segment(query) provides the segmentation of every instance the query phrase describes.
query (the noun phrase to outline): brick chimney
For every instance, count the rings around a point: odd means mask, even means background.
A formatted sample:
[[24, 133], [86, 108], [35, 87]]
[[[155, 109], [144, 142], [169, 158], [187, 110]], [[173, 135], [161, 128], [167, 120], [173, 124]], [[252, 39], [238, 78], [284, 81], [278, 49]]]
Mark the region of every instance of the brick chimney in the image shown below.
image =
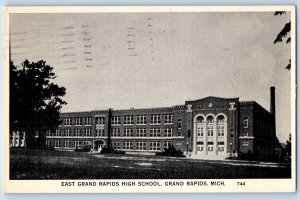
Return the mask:
[[271, 114], [273, 119], [274, 133], [276, 136], [276, 116], [275, 101], [275, 87], [273, 86], [271, 87], [270, 88], [270, 114]]

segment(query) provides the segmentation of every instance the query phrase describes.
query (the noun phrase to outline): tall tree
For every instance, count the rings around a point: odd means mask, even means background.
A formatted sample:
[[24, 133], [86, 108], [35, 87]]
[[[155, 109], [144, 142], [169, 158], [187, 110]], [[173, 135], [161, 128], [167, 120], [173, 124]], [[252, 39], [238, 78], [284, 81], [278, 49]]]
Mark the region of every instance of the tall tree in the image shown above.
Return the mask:
[[59, 113], [62, 106], [67, 103], [61, 99], [65, 94], [66, 89], [55, 84], [53, 81], [56, 77], [52, 67], [46, 64], [46, 62], [42, 60], [37, 62], [30, 62], [26, 59], [19, 67], [15, 66], [11, 61], [10, 66], [10, 127], [11, 131], [16, 131], [25, 132], [26, 136], [25, 138], [26, 146], [30, 148], [38, 145], [35, 140], [35, 136], [38, 135], [41, 143], [41, 139], [45, 138], [46, 131], [53, 129], [59, 125]]
[[[284, 38], [286, 38], [287, 36], [286, 43], [290, 43], [291, 39], [291, 38], [292, 37], [288, 36], [288, 32], [289, 33], [291, 29], [291, 21], [287, 22], [289, 23], [286, 23], [282, 29], [277, 35], [274, 41], [274, 45], [275, 44], [279, 42], [282, 42]], [[283, 15], [287, 13], [284, 11], [277, 11], [273, 14], [276, 15]], [[290, 58], [289, 63], [286, 67], [287, 70], [291, 69], [291, 60]]]

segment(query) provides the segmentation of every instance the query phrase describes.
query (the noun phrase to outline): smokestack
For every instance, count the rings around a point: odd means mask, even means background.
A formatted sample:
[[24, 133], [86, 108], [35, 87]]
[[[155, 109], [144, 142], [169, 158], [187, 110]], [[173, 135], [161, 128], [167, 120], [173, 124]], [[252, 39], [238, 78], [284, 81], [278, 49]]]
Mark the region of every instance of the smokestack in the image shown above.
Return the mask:
[[273, 119], [274, 135], [276, 135], [276, 117], [275, 102], [275, 87], [273, 86], [271, 87], [270, 88], [270, 114], [271, 114]]
[[272, 116], [274, 116], [275, 119], [275, 87], [273, 86], [271, 87], [270, 88], [270, 112]]

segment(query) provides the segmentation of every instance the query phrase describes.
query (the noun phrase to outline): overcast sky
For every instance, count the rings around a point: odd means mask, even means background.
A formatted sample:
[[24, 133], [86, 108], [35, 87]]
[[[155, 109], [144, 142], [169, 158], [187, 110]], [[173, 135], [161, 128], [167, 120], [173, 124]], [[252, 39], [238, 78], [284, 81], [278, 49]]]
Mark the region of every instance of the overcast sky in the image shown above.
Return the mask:
[[65, 87], [67, 93], [64, 99], [68, 104], [61, 111], [85, 111], [110, 108], [119, 109], [132, 107], [137, 108], [169, 106], [184, 104], [185, 100], [194, 100], [212, 96], [228, 98], [233, 97], [239, 97], [241, 101], [254, 100], [268, 110], [270, 105], [270, 86], [276, 86], [277, 134], [281, 141], [286, 141], [290, 132], [290, 71], [284, 69], [290, 58], [290, 45], [283, 43], [274, 45], [273, 41], [286, 22], [290, 21], [290, 15], [274, 16], [274, 12], [220, 13], [111, 13], [69, 14], [10, 14], [11, 57], [15, 64], [19, 64], [26, 58], [31, 61], [46, 60], [48, 64], [52, 66], [57, 76], [56, 83]]

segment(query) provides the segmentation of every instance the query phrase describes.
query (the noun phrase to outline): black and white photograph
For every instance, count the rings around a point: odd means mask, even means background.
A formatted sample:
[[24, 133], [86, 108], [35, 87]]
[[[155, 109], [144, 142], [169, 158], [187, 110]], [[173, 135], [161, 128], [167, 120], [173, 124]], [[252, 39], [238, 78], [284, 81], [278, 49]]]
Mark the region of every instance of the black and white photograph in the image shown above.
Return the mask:
[[[61, 188], [79, 186], [91, 189], [105, 187], [116, 188], [121, 187], [142, 188], [143, 192], [150, 188], [169, 188], [163, 191], [176, 191], [181, 185], [187, 191], [200, 191], [221, 190], [235, 180], [239, 180], [235, 186], [242, 187], [252, 187], [248, 181], [258, 180], [268, 188], [273, 181], [287, 181], [285, 190], [277, 185], [273, 190], [295, 191], [295, 116], [295, 11], [293, 6], [271, 7], [226, 7], [206, 8], [196, 7], [140, 7], [88, 8], [82, 7], [52, 8], [8, 8], [5, 13], [7, 21], [4, 37], [5, 42], [8, 98], [7, 107], [8, 128], [6, 133], [7, 181], [22, 184], [33, 181], [58, 181]], [[11, 185], [8, 190], [14, 192]], [[264, 191], [263, 187], [256, 191]]]

